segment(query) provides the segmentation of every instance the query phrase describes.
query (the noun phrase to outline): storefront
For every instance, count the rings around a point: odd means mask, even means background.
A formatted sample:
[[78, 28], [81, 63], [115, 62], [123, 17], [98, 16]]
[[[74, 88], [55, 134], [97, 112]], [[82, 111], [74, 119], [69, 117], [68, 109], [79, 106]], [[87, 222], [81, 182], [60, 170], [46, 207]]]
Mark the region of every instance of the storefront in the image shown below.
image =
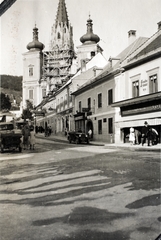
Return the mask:
[[160, 92], [155, 93], [146, 95], [136, 98], [129, 99], [124, 101], [116, 102], [111, 105], [114, 107], [119, 107], [120, 109], [120, 117], [116, 118], [115, 126], [116, 130], [120, 135], [117, 141], [126, 142], [128, 141], [129, 127], [133, 127], [139, 131], [141, 133], [143, 125], [144, 125], [144, 121], [147, 121], [150, 126], [155, 129], [158, 133], [158, 142], [161, 142], [161, 138], [160, 134], [161, 130], [161, 92]]

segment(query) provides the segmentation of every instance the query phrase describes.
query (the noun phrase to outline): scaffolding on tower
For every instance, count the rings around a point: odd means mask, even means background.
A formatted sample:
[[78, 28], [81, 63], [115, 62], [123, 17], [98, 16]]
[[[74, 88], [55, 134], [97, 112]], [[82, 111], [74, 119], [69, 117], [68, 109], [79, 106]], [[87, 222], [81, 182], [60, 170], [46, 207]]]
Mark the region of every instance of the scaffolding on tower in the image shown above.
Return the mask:
[[73, 50], [64, 48], [59, 49], [59, 47], [56, 48], [56, 49], [49, 51], [44, 51], [43, 54], [43, 80], [46, 81], [49, 86], [50, 91], [55, 92], [67, 82], [72, 75], [71, 72], [72, 59], [73, 59], [75, 54]]

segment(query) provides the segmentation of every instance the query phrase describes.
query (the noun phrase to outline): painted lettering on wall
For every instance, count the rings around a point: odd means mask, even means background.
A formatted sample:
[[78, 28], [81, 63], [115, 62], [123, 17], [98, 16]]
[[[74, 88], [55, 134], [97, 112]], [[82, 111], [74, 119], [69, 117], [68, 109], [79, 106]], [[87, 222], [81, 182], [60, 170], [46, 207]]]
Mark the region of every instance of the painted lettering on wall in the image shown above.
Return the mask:
[[140, 82], [140, 86], [144, 92], [145, 90], [146, 92], [148, 84], [148, 80], [144, 79], [146, 80], [141, 80]]

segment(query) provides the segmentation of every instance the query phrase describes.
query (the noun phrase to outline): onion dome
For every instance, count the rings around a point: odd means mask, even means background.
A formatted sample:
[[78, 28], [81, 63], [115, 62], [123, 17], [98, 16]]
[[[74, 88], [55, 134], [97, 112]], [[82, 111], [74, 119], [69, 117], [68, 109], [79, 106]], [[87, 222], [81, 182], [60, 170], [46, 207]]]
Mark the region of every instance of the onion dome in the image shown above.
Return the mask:
[[43, 43], [39, 42], [38, 37], [38, 29], [35, 24], [35, 27], [33, 29], [33, 41], [28, 44], [27, 47], [28, 50], [33, 50], [38, 49], [39, 50], [43, 50], [45, 46], [44, 45]]
[[92, 29], [93, 24], [91, 18], [90, 20], [90, 16], [89, 19], [87, 21], [87, 33], [80, 38], [80, 40], [81, 42], [86, 44], [87, 42], [87, 44], [92, 42], [94, 43], [98, 43], [100, 40], [100, 38], [98, 37], [99, 36], [93, 33], [93, 27]]

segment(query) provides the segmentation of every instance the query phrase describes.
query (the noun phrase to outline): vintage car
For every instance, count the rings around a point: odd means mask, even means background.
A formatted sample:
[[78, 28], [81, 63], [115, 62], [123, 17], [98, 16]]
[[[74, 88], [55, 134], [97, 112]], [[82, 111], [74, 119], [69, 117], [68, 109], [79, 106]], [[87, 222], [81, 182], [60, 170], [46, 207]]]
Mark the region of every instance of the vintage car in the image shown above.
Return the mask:
[[14, 127], [13, 123], [9, 122], [1, 122], [0, 125], [0, 143], [1, 153], [3, 153], [5, 149], [13, 150], [18, 149], [20, 153], [22, 150], [22, 134], [20, 130], [18, 129], [14, 129]]
[[89, 139], [87, 134], [81, 132], [77, 132], [73, 131], [72, 132], [68, 132], [68, 134], [67, 138], [70, 144], [71, 143], [73, 142], [77, 144], [80, 143], [87, 143], [87, 144], [89, 143]]

